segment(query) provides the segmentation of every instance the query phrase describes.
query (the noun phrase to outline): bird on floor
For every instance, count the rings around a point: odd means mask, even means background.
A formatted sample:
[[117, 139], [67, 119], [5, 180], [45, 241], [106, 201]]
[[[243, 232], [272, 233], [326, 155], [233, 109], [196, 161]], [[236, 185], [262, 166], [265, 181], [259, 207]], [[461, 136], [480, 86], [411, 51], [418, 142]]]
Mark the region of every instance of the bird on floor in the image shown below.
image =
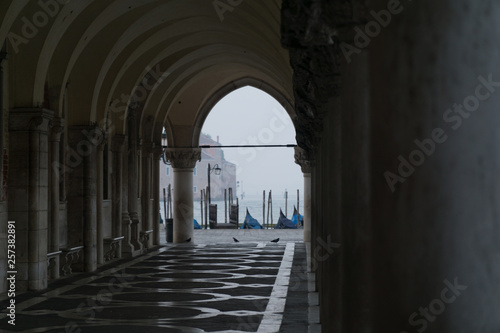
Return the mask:
[[191, 238], [190, 238], [185, 241], [186, 242], [191, 242]]
[[272, 240], [271, 241], [271, 242], [276, 243], [278, 243], [280, 239], [281, 238], [277, 238]]
[[239, 242], [239, 240], [234, 237], [233, 238], [234, 242]]

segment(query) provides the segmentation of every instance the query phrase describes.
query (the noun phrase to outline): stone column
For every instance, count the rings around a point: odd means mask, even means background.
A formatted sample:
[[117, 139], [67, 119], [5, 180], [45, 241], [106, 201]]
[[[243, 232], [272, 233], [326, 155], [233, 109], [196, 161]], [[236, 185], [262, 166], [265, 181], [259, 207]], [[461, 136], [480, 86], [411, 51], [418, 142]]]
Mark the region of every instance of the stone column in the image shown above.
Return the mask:
[[140, 218], [138, 212], [138, 181], [139, 177], [138, 162], [138, 143], [136, 110], [132, 109], [129, 109], [128, 118], [128, 127], [129, 131], [128, 142], [128, 212], [131, 223], [130, 226], [130, 242], [134, 247], [134, 251], [133, 255], [139, 255], [143, 247], [139, 240], [139, 230]]
[[47, 287], [47, 252], [48, 200], [49, 196], [48, 187], [48, 133], [53, 115], [52, 111], [44, 109], [12, 109], [9, 116], [10, 174], [8, 181], [8, 197], [9, 219], [16, 222], [16, 264], [17, 276], [16, 285], [18, 290], [40, 290]]
[[167, 158], [172, 164], [174, 174], [173, 211], [173, 216], [174, 222], [173, 229], [173, 243], [182, 243], [189, 239], [193, 242], [193, 202], [194, 198], [193, 191], [193, 170], [197, 161], [201, 161], [201, 149], [197, 148], [167, 148], [165, 152]]
[[154, 232], [153, 235], [154, 245], [160, 245], [160, 218], [159, 214], [160, 206], [160, 164], [161, 155], [163, 151], [161, 144], [155, 144], [153, 151], [153, 187], [152, 185], [154, 203], [153, 206], [153, 228]]
[[[51, 162], [49, 174], [50, 174], [50, 187], [49, 191], [50, 195], [50, 210], [49, 214], [50, 218], [50, 229], [48, 248], [48, 252], [52, 252], [59, 251], [59, 227], [60, 213], [59, 215], [60, 207], [60, 185], [61, 177], [64, 177], [63, 170], [58, 167], [60, 163], [60, 140], [64, 127], [64, 120], [60, 118], [56, 118], [52, 121], [53, 125], [50, 134], [50, 156]], [[59, 278], [59, 259], [58, 255], [55, 259], [55, 264], [52, 269], [51, 276], [55, 279]]]
[[71, 163], [74, 167], [68, 174], [68, 186], [70, 190], [67, 195], [68, 201], [68, 246], [77, 246], [84, 245], [84, 257], [83, 270], [89, 272], [94, 271], [97, 267], [97, 221], [96, 217], [97, 213], [97, 191], [96, 187], [97, 169], [96, 165], [97, 151], [97, 147], [104, 139], [104, 135], [103, 130], [93, 125], [91, 126], [73, 126], [69, 128], [68, 133], [69, 159], [75, 160]]
[[[499, 135], [500, 113], [500, 68], [496, 60], [499, 53], [500, 23], [498, 19], [500, 3], [492, 2], [486, 7], [481, 1], [459, 0], [432, 4], [421, 2], [401, 3], [391, 22], [370, 45], [369, 85], [370, 89], [371, 155], [370, 167], [373, 232], [374, 332], [487, 332], [496, 332], [500, 326], [500, 319], [496, 314], [500, 306], [499, 261], [500, 171]], [[374, 1], [374, 8], [383, 8], [388, 2]]]
[[[152, 166], [153, 142], [146, 142], [148, 143], [143, 143], [141, 148], [142, 154], [142, 193], [141, 197], [142, 209], [141, 211], [142, 215], [142, 227], [143, 231], [149, 230], [153, 230], [153, 216], [151, 210], [151, 194]], [[153, 237], [149, 237], [148, 244], [147, 243], [148, 248], [152, 246], [153, 241]]]
[[[112, 154], [112, 195], [112, 237], [119, 237], [123, 236], [122, 229], [123, 187], [123, 170], [124, 160], [123, 155], [125, 140], [126, 139], [124, 135], [115, 135], [112, 140], [111, 146]], [[117, 251], [119, 259], [121, 258], [122, 248], [127, 248], [127, 252], [130, 252], [131, 244], [127, 241], [130, 239], [126, 238], [120, 243]]]
[[295, 149], [295, 163], [299, 164], [303, 173], [304, 180], [304, 184], [303, 205], [304, 205], [303, 214], [304, 223], [303, 228], [303, 236], [305, 242], [311, 242], [311, 162], [310, 158], [304, 149], [297, 147]]
[[106, 139], [97, 146], [96, 158], [97, 172], [96, 182], [97, 186], [96, 190], [96, 205], [97, 241], [96, 247], [97, 251], [97, 264], [102, 265], [104, 262], [104, 252], [103, 245], [104, 247], [103, 232], [104, 225], [103, 216], [103, 186], [107, 186], [107, 184], [103, 184], [103, 151], [106, 146]]

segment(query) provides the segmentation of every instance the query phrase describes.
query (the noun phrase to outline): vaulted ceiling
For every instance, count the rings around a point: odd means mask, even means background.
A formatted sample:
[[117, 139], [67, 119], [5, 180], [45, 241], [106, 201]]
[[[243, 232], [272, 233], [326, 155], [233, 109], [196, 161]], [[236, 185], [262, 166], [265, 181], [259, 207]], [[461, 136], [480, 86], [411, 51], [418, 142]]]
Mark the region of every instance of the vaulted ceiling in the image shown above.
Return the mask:
[[9, 75], [9, 108], [45, 107], [55, 111], [56, 115], [65, 118], [69, 126], [92, 122], [103, 123], [106, 117], [117, 133], [125, 133], [126, 109], [131, 106], [140, 110], [142, 137], [157, 135], [162, 126], [169, 128], [170, 141], [179, 146], [192, 146], [211, 107], [226, 94], [240, 86], [251, 85], [266, 91], [280, 101], [293, 117], [292, 69], [289, 64], [288, 53], [280, 44], [280, 12], [281, 0], [214, 0], [45, 0], [39, 1], [17, 0], [2, 0], [0, 4], [0, 42], [6, 40], [10, 56], [8, 69], [16, 75]]

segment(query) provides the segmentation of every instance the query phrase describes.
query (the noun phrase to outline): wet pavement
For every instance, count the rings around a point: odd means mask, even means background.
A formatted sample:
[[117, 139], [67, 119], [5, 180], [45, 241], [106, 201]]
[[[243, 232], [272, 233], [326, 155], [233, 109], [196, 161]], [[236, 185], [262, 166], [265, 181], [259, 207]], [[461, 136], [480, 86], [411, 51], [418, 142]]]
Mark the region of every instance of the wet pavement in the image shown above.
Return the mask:
[[[295, 233], [274, 231], [266, 233], [249, 233], [244, 230], [196, 230], [193, 244], [167, 245], [131, 260], [123, 259], [102, 267], [97, 272], [80, 274], [51, 283], [48, 289], [40, 292], [27, 292], [16, 296], [16, 326], [9, 325], [4, 311], [0, 315], [0, 332], [12, 332], [186, 332], [200, 333], [205, 332], [308, 332], [310, 317], [308, 302], [310, 283], [307, 279], [306, 248], [301, 239], [302, 233], [294, 229]], [[268, 241], [279, 237], [281, 241], [276, 244]], [[239, 243], [233, 242], [232, 237], [240, 239]], [[4, 300], [1, 305], [4, 310], [7, 304]]]

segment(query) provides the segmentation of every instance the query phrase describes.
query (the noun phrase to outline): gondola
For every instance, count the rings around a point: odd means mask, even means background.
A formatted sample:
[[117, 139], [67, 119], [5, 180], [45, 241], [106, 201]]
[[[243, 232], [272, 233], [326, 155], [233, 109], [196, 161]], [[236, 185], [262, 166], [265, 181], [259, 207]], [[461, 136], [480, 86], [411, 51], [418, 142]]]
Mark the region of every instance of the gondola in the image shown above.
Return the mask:
[[294, 205], [294, 210], [293, 215], [291, 220], [294, 224], [294, 225], [298, 227], [302, 227], [303, 225], [303, 215], [299, 214], [299, 225], [297, 225], [297, 211], [295, 206]]
[[246, 211], [246, 216], [243, 225], [239, 228], [242, 229], [263, 229], [262, 225], [254, 218], [251, 216], [247, 208]]
[[277, 225], [276, 223], [275, 229], [297, 229], [297, 226], [289, 219], [284, 215], [281, 209], [280, 210], [280, 215]]

